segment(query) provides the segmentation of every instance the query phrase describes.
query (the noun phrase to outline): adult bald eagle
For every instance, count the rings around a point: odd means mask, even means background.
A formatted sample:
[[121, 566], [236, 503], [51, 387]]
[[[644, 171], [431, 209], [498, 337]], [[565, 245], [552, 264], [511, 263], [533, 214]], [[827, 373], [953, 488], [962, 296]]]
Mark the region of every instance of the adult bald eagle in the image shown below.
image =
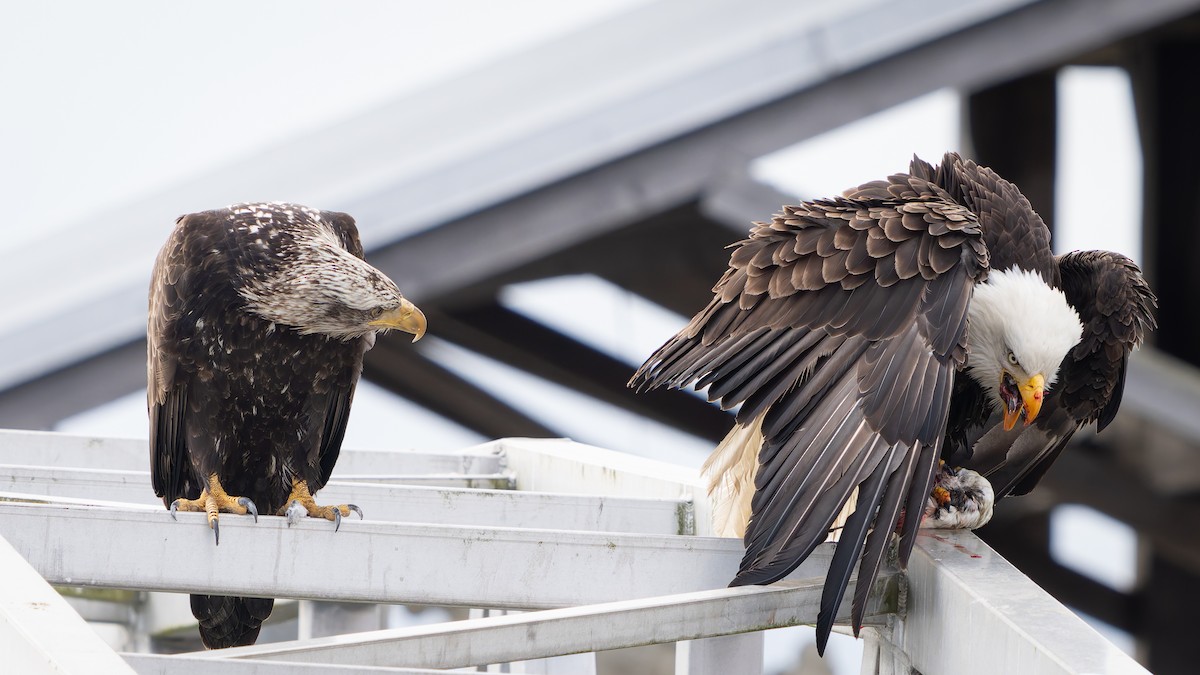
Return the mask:
[[[736, 244], [711, 302], [642, 366], [630, 382], [640, 388], [697, 386], [727, 410], [739, 405], [737, 425], [704, 465], [717, 506], [717, 530], [744, 534], [746, 552], [732, 585], [768, 584], [792, 572], [826, 537], [857, 489], [852, 512], [845, 520], [826, 581], [818, 621], [818, 645], [823, 652], [835, 614], [856, 563], [859, 577], [851, 613], [855, 634], [860, 629], [867, 595], [893, 533], [900, 524], [899, 560], [906, 565], [942, 457], [958, 463], [974, 459], [994, 479], [996, 497], [1030, 490], [1076, 430], [1094, 420], [1101, 429], [1111, 421], [1120, 403], [1127, 356], [1154, 325], [1155, 299], [1136, 266], [1121, 254], [1096, 251], [1052, 255], [1048, 229], [1018, 189], [989, 170], [951, 153], [936, 167], [914, 157], [909, 172], [866, 184], [837, 197], [787, 207], [769, 223], [756, 223], [748, 239]], [[990, 516], [989, 488], [950, 471], [942, 476], [960, 495], [936, 494], [931, 515], [955, 524], [980, 525]]]
[[[255, 203], [181, 216], [157, 258], [150, 287], [148, 329], [148, 400], [151, 472], [154, 490], [172, 511], [204, 511], [219, 544], [218, 512], [287, 514], [290, 524], [306, 515], [337, 521], [359, 509], [354, 505], [318, 506], [312, 497], [327, 481], [337, 459], [363, 358], [379, 331], [398, 329], [420, 337], [426, 329], [425, 317], [385, 275], [365, 262], [355, 222], [348, 215], [281, 203]], [[274, 602], [270, 599], [194, 595], [190, 598], [204, 644], [212, 649], [253, 643]]]

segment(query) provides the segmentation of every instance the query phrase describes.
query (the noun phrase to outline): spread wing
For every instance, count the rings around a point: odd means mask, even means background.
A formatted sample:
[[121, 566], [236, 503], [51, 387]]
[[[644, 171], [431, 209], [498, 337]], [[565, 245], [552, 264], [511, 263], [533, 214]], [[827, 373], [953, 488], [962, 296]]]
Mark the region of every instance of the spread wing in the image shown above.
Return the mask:
[[[749, 238], [737, 244], [711, 303], [646, 362], [630, 382], [640, 388], [696, 385], [726, 409], [741, 405], [737, 418], [742, 427], [761, 425], [762, 444], [758, 451], [750, 520], [745, 536], [746, 553], [733, 585], [770, 583], [793, 571], [825, 537], [854, 488], [860, 489], [855, 511], [844, 526], [827, 579], [818, 624], [818, 639], [822, 648], [855, 563], [861, 558], [853, 619], [856, 630], [860, 626], [865, 599], [903, 507], [918, 514], [929, 490], [942, 439], [955, 371], [965, 360], [967, 308], [974, 284], [988, 265], [977, 217], [936, 186], [915, 176], [899, 175], [848, 192], [845, 197], [787, 208], [770, 223], [756, 225]], [[920, 519], [910, 516], [903, 525], [901, 559], [907, 561]]]
[[166, 506], [179, 497], [196, 498], [202, 487], [194, 481], [189, 463], [184, 418], [187, 402], [187, 386], [180, 376], [179, 362], [174, 343], [177, 323], [183, 312], [182, 307], [192, 276], [188, 269], [184, 248], [184, 229], [181, 221], [156, 259], [150, 287], [147, 329], [147, 392], [151, 477], [155, 493], [164, 499]]
[[983, 473], [992, 484], [997, 499], [1010, 494], [1024, 495], [1034, 488], [1077, 430], [1094, 421], [1101, 432], [1115, 417], [1121, 402], [1129, 354], [1155, 326], [1153, 312], [1157, 305], [1156, 299], [1137, 266], [1124, 255], [1105, 251], [1077, 251], [1057, 257], [1064, 295], [1079, 314], [1084, 325], [1081, 342], [1064, 358], [1059, 368], [1058, 381], [1048, 394], [1041, 414], [1029, 428], [1016, 428], [1008, 433], [995, 426], [980, 439], [967, 466]]

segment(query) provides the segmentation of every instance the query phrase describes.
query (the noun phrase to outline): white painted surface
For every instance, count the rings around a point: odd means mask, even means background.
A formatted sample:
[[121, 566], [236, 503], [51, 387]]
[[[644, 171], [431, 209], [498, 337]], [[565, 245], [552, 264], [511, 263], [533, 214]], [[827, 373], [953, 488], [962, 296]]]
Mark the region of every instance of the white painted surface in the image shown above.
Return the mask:
[[315, 665], [273, 661], [245, 660], [216, 661], [185, 655], [122, 654], [124, 658], [138, 675], [443, 675], [453, 671], [422, 669], [385, 669], [373, 667], [321, 664]]
[[[0, 503], [0, 533], [51, 583], [135, 589], [334, 600], [535, 609], [576, 605], [724, 587], [733, 576], [743, 551], [739, 540], [699, 537], [376, 522], [345, 519], [336, 534], [330, 522], [311, 519], [289, 528], [282, 517], [263, 517], [255, 524], [249, 516], [223, 516], [220, 522], [221, 544], [217, 547], [201, 513], [179, 513], [177, 522], [163, 509], [149, 506], [121, 508]], [[819, 575], [828, 563], [828, 553], [821, 549], [796, 574], [797, 578]]]
[[741, 672], [752, 673], [762, 672], [763, 666], [764, 636], [761, 632], [744, 634], [730, 635], [706, 639], [681, 641], [676, 644], [676, 675], [724, 675]]
[[132, 673], [130, 669], [71, 607], [4, 539], [0, 538], [0, 623], [0, 668], [5, 672], [26, 675], [114, 675]]
[[555, 490], [582, 494], [640, 496], [644, 498], [684, 499], [693, 505], [692, 523], [696, 534], [706, 536], [712, 533], [709, 502], [697, 468], [681, 466], [587, 445], [557, 440], [527, 439], [502, 439], [496, 442], [516, 480], [518, 490]]
[[[0, 429], [0, 464], [124, 470], [129, 471], [148, 471], [150, 459], [149, 448], [146, 439], [101, 437], [50, 432]], [[457, 451], [429, 452], [410, 450], [363, 450], [343, 449], [332, 478], [340, 480], [367, 475], [378, 477], [391, 475], [450, 474], [482, 475], [500, 473], [502, 467], [493, 442]]]
[[[408, 485], [395, 485], [334, 481], [317, 493], [318, 504], [357, 504], [369, 520], [380, 521], [550, 529], [625, 532], [653, 534], [691, 534], [679, 530], [692, 506], [681, 499], [640, 499], [623, 497]], [[53, 503], [91, 503], [121, 502], [165, 508], [161, 499], [154, 495], [148, 472], [72, 469], [0, 465], [0, 499], [14, 501], [43, 499]]]
[[1053, 598], [969, 532], [924, 532], [920, 535], [908, 569], [910, 594], [907, 614], [887, 639], [900, 647], [909, 664], [925, 675], [942, 675], [969, 671], [975, 675], [1074, 675], [1081, 674], [1144, 675], [1147, 671]]
[[[371, 632], [235, 650], [182, 661], [185, 673], [193, 661], [236, 656], [333, 661], [342, 664], [445, 665], [528, 660], [562, 654], [661, 641], [708, 637], [679, 651], [681, 673], [718, 672], [726, 648], [759, 652], [754, 639], [713, 637], [812, 621], [832, 546], [824, 545], [786, 581], [770, 587], [724, 588], [743, 554], [740, 540], [703, 537], [349, 521], [335, 534], [327, 522], [308, 521], [289, 529], [279, 518], [226, 517], [222, 522], [222, 546], [214, 546], [201, 514], [183, 513], [175, 523], [160, 506], [73, 506], [0, 503], [0, 534], [51, 584], [272, 596], [339, 601], [484, 606], [546, 610], [482, 620]], [[867, 666], [914, 667], [926, 675], [961, 673], [1138, 673], [1143, 670], [970, 533], [923, 533], [910, 563], [907, 615], [891, 619]], [[503, 458], [522, 487], [556, 486], [560, 491], [619, 495], [632, 492], [678, 499], [699, 490], [694, 471], [564, 441], [505, 439], [457, 457]], [[78, 452], [77, 440], [50, 434], [26, 434], [26, 440]], [[420, 647], [405, 650], [402, 664], [393, 643], [399, 639]], [[87, 627], [63, 602], [65, 622]], [[151, 673], [161, 662], [147, 658], [137, 663]], [[231, 673], [274, 673], [269, 664], [261, 671], [235, 669]], [[96, 440], [92, 447], [121, 446]]]
[[[823, 585], [819, 579], [780, 583], [768, 587], [750, 586], [675, 595], [468, 620], [440, 626], [426, 626], [238, 648], [205, 654], [207, 658], [260, 658], [301, 662], [404, 667], [454, 668], [479, 663], [493, 663], [707, 637], [815, 621]], [[717, 656], [720, 644], [703, 654], [705, 658]], [[839, 615], [848, 616], [849, 597]], [[869, 619], [878, 622], [883, 618], [875, 615]], [[761, 640], [757, 658], [761, 664]], [[719, 670], [692, 671], [714, 673]]]

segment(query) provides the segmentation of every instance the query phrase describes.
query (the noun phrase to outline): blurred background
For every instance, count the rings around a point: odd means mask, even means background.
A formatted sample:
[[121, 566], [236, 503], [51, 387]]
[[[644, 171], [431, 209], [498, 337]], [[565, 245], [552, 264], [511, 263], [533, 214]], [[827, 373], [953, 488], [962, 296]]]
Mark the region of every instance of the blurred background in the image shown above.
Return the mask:
[[[414, 348], [401, 335], [384, 338], [369, 355], [345, 444], [358, 448], [457, 448], [501, 436], [558, 436], [696, 467], [733, 421], [694, 392], [635, 395], [623, 385], [637, 365], [705, 304], [728, 259], [727, 246], [786, 203], [823, 196], [905, 169], [913, 153], [932, 161], [955, 149], [1015, 181], [1052, 228], [1057, 251], [1109, 247], [1140, 262], [1160, 299], [1159, 330], [1131, 364], [1121, 415], [1103, 435], [1080, 434], [1033, 495], [1007, 501], [980, 535], [1035, 580], [1157, 673], [1195, 672], [1194, 608], [1200, 605], [1200, 315], [1193, 299], [1200, 290], [1200, 132], [1200, 0], [545, 0], [334, 3], [294, 0], [188, 6], [154, 2], [8, 3], [0, 57], [0, 182], [6, 213], [0, 228], [0, 427], [145, 437], [145, 305], [150, 268], [177, 215], [247, 200], [285, 200], [349, 213], [357, 219], [370, 261], [390, 275], [429, 317], [430, 334]], [[812, 633], [790, 628], [769, 636], [768, 671], [796, 672]], [[857, 673], [858, 643], [846, 638], [804, 672]]]

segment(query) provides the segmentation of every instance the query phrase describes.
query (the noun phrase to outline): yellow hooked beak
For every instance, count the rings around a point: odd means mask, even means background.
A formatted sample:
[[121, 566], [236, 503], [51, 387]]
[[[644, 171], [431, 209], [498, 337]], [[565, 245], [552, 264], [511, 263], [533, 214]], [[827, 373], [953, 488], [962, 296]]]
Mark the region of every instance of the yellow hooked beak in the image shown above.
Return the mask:
[[1044, 399], [1045, 385], [1045, 377], [1040, 374], [1035, 374], [1026, 381], [1018, 386], [1021, 402], [1017, 406], [1015, 401], [1005, 406], [1003, 420], [1004, 430], [1012, 430], [1023, 411], [1025, 419], [1025, 425], [1028, 426], [1038, 415]]
[[381, 329], [397, 329], [414, 335], [413, 342], [417, 341], [425, 334], [427, 326], [426, 317], [415, 305], [406, 299], [402, 299], [401, 305], [396, 309], [385, 312], [376, 319], [369, 322], [370, 326]]

